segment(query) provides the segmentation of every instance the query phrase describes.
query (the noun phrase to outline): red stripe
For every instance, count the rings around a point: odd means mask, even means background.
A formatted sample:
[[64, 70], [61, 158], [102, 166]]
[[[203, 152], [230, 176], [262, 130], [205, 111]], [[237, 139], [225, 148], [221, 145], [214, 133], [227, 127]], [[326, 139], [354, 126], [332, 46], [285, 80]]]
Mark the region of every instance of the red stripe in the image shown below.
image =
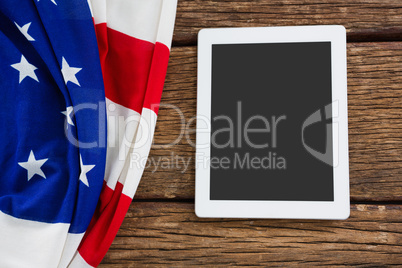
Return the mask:
[[104, 53], [108, 51], [107, 31], [107, 27], [106, 23], [102, 23], [100, 24], [96, 24], [95, 27], [95, 31], [97, 39], [98, 47], [100, 58], [101, 65], [102, 69], [105, 64], [106, 58], [107, 53]]
[[78, 250], [80, 254], [87, 263], [92, 266], [97, 267], [105, 255], [117, 233], [130, 206], [132, 199], [122, 193], [123, 185], [119, 182], [118, 182], [114, 191], [104, 183], [99, 202], [95, 213], [79, 247]]
[[[169, 50], [167, 46], [159, 42], [155, 44], [129, 36], [108, 28], [104, 23], [95, 25], [98, 42], [101, 64], [103, 73], [106, 97], [119, 104], [140, 113], [143, 107], [151, 109], [157, 113], [165, 79], [169, 56]], [[92, 266], [97, 266], [105, 255], [118, 231], [131, 203], [132, 199], [122, 193], [123, 184], [118, 182], [114, 191], [104, 183], [97, 208], [78, 250], [85, 261]]]
[[144, 101], [143, 107], [153, 110], [158, 115], [159, 106], [164, 84], [168, 65], [169, 57], [170, 52], [168, 47], [162, 43], [156, 42], [151, 67], [149, 75], [147, 88], [146, 95]]
[[106, 23], [96, 24], [96, 32], [98, 40], [100, 57], [102, 67], [106, 97], [114, 102], [140, 113], [143, 107], [150, 108], [154, 108], [154, 103], [159, 104], [165, 78], [169, 55], [169, 49], [163, 44], [159, 43], [155, 44], [139, 39], [127, 35], [106, 27]]

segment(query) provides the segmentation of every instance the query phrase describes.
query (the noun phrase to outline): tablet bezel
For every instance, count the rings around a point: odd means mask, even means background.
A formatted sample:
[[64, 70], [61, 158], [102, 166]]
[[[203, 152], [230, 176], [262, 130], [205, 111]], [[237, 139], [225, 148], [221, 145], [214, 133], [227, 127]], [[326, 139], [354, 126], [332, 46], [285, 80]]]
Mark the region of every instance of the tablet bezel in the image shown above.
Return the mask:
[[[302, 26], [280, 27], [237, 28], [203, 29], [198, 33], [198, 70], [197, 93], [196, 165], [195, 212], [198, 217], [239, 218], [264, 218], [345, 219], [349, 217], [350, 210], [349, 189], [348, 129], [347, 104], [346, 32], [343, 26], [332, 25], [334, 26]], [[290, 43], [299, 42], [324, 42], [331, 41], [332, 99], [332, 114], [337, 116], [333, 126], [333, 156], [338, 162], [334, 169], [334, 202], [312, 201], [266, 201], [210, 200], [210, 166], [205, 164], [205, 160], [210, 158], [211, 106], [211, 80], [212, 44]]]

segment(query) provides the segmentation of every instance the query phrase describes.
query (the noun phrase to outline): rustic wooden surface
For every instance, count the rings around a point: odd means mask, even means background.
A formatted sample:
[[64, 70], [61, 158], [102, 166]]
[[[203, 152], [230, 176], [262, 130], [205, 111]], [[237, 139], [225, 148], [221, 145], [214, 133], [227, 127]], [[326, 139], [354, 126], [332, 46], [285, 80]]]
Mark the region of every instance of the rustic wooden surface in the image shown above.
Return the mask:
[[210, 219], [200, 219], [195, 216], [193, 204], [188, 203], [134, 202], [130, 209], [118, 234], [101, 267], [132, 267], [153, 266], [175, 267], [179, 266], [192, 267], [203, 265], [227, 267], [234, 266], [310, 266], [314, 265], [325, 266], [354, 266], [377, 267], [381, 265], [397, 265], [402, 263], [401, 205], [351, 205], [351, 217], [346, 221], [278, 220]]
[[397, 40], [402, 40], [402, 0], [361, 0], [357, 1], [345, 0], [259, 0], [255, 1], [239, 0], [223, 1], [199, 0], [183, 1], [179, 0], [174, 37], [174, 44], [181, 45], [195, 44], [197, 32], [202, 28], [217, 27], [243, 27], [305, 25], [318, 25], [339, 24], [344, 25], [347, 29], [349, 41]]
[[[189, 169], [183, 172], [183, 166], [159, 168], [156, 172], [153, 164], [146, 169], [132, 205], [114, 242], [100, 267], [175, 267], [179, 266], [194, 267], [205, 265], [212, 267], [247, 266], [357, 266], [365, 267], [397, 266], [402, 264], [402, 42], [402, 0], [371, 0], [361, 1], [339, 0], [273, 0], [257, 1], [235, 0], [229, 1], [179, 0], [173, 44], [163, 96], [154, 141], [150, 156], [153, 161], [168, 161], [172, 156], [178, 156], [190, 161]], [[348, 88], [351, 215], [347, 221], [214, 219], [198, 219], [194, 213], [194, 148], [189, 144], [195, 141], [194, 124], [191, 120], [196, 110], [196, 34], [199, 29], [211, 27], [227, 27], [297, 25], [312, 25], [316, 24], [341, 24], [346, 27], [348, 36]], [[190, 125], [182, 138], [175, 145], [168, 145], [180, 136], [182, 120]], [[178, 107], [181, 113], [172, 107]]]

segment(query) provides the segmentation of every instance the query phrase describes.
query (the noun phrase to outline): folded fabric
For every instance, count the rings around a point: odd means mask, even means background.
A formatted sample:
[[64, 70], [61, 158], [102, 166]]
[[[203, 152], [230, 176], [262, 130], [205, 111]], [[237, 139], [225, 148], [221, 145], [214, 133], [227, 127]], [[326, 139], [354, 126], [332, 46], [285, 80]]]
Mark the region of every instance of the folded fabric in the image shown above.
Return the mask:
[[89, 1], [81, 0], [21, 0], [17, 2], [7, 0], [0, 3], [0, 141], [0, 163], [2, 170], [0, 178], [0, 267], [95, 267], [100, 263], [114, 239], [127, 211], [141, 178], [144, 166], [134, 163], [147, 158], [152, 141], [169, 55], [177, 2], [173, 0], [148, 1], [142, 0]]

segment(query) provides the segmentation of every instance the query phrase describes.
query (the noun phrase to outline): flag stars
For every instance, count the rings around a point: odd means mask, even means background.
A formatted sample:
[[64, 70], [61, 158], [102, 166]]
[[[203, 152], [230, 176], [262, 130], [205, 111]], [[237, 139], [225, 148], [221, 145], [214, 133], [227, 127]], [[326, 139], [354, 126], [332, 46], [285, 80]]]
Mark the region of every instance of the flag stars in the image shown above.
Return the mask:
[[38, 68], [33, 65], [29, 63], [23, 55], [21, 55], [21, 61], [18, 63], [13, 64], [10, 66], [19, 71], [19, 83], [20, 83], [27, 77], [29, 77], [33, 79], [38, 82], [40, 82], [39, 81], [35, 73], [35, 70]]
[[28, 31], [31, 24], [31, 22], [30, 22], [26, 24], [21, 27], [15, 22], [14, 22], [17, 27], [19, 30], [25, 37], [28, 41], [35, 41], [35, 39], [30, 35], [29, 35]]
[[19, 165], [23, 168], [27, 170], [27, 177], [28, 181], [36, 174], [46, 179], [46, 177], [42, 170], [41, 169], [42, 165], [48, 160], [48, 158], [39, 160], [36, 160], [35, 156], [32, 150], [31, 149], [30, 154], [27, 162], [18, 162]]
[[74, 124], [72, 120], [71, 115], [73, 112], [73, 107], [71, 106], [67, 107], [66, 106], [66, 111], [60, 112], [66, 116], [66, 118], [68, 125], [66, 126], [70, 125], [74, 126]]
[[82, 156], [80, 154], [80, 163], [81, 171], [79, 179], [82, 182], [88, 187], [89, 187], [89, 185], [87, 177], [87, 173], [95, 167], [95, 165], [84, 165], [82, 160]]
[[72, 67], [71, 68], [63, 56], [62, 61], [62, 68], [61, 70], [66, 86], [69, 81], [79, 86], [81, 86], [80, 85], [76, 77], [76, 75], [80, 70], [81, 72], [82, 68]]

